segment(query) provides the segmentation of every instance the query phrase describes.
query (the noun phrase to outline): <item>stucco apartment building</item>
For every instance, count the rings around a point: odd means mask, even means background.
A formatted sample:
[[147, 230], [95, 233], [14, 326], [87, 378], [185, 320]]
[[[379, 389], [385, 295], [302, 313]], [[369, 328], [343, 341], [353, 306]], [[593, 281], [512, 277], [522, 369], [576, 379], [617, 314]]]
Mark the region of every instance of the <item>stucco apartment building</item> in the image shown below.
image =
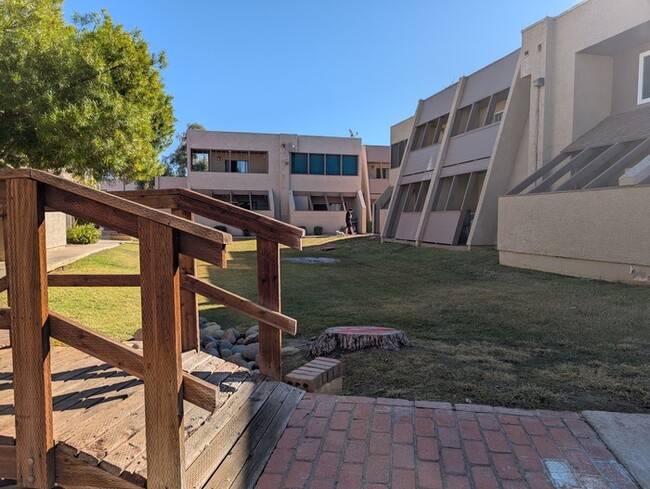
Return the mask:
[[[394, 187], [379, 199], [391, 201], [381, 233], [384, 239], [424, 244], [497, 246], [502, 264], [580, 276], [647, 284], [650, 273], [650, 41], [650, 0], [587, 0], [556, 17], [545, 18], [522, 31], [522, 48], [419, 103], [412, 123], [405, 121], [395, 126], [391, 142], [394, 156], [403, 151]], [[403, 127], [410, 128], [405, 139]]]
[[[348, 138], [283, 134], [274, 134], [189, 130], [187, 134], [188, 177], [176, 178], [160, 177], [155, 185], [160, 188], [180, 187], [189, 188], [297, 226], [304, 226], [310, 234], [319, 226], [324, 234], [333, 234], [345, 224], [345, 208], [353, 209], [355, 226], [358, 232], [365, 233], [372, 218], [372, 205], [388, 185], [390, 151], [388, 146], [365, 146], [359, 138]], [[228, 229], [236, 235], [242, 230]]]

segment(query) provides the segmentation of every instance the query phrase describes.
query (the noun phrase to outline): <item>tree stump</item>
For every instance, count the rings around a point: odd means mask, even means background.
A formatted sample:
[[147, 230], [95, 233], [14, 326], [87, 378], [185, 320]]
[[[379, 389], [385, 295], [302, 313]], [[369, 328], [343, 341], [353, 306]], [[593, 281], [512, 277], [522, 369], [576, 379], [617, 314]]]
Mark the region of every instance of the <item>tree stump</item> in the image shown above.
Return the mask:
[[406, 347], [410, 346], [410, 342], [403, 331], [390, 328], [370, 326], [344, 326], [342, 327], [335, 327], [326, 329], [311, 345], [310, 352], [311, 356], [317, 356], [329, 354], [338, 349], [345, 350], [360, 350], [366, 348], [375, 347], [384, 350], [398, 351], [401, 347]]

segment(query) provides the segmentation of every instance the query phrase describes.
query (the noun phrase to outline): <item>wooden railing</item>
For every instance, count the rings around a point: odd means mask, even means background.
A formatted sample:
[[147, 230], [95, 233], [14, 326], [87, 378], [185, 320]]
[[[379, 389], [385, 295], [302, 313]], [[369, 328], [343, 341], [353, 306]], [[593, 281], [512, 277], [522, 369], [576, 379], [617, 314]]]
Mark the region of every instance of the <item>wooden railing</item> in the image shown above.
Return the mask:
[[[210, 411], [216, 410], [218, 393], [215, 386], [182, 371], [181, 352], [200, 349], [196, 293], [212, 299], [259, 320], [260, 368], [262, 374], [281, 379], [281, 331], [296, 334], [296, 321], [280, 313], [280, 282], [279, 245], [284, 244], [300, 250], [303, 230], [187, 190], [137, 192], [122, 195], [127, 199], [88, 188], [40, 171], [21, 169], [0, 172], [0, 201], [3, 213], [7, 277], [0, 280], [0, 290], [8, 289], [9, 308], [0, 309], [0, 328], [10, 329], [13, 361], [16, 431], [16, 447], [3, 447], [1, 459], [15, 461], [15, 467], [0, 470], [0, 477], [16, 478], [20, 487], [51, 488], [56, 481], [53, 432], [52, 421], [52, 394], [49, 337], [54, 338], [144, 380], [148, 479], [148, 488], [185, 487], [183, 408], [183, 399]], [[46, 275], [45, 209], [63, 212], [137, 238], [140, 244], [140, 275]], [[48, 286], [141, 286], [143, 355], [48, 309]], [[195, 258], [220, 267], [226, 267], [225, 247], [232, 239], [231, 235], [191, 222], [194, 213], [251, 231], [257, 236], [259, 304], [202, 281], [195, 276]], [[150, 208], [172, 208], [172, 215]]]

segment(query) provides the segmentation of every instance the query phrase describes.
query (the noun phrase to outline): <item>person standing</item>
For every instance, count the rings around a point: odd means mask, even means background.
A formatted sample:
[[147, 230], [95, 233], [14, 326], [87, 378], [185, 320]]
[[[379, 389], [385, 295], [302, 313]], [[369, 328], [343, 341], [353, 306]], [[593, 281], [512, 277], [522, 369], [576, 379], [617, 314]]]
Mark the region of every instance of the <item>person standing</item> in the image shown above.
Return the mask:
[[352, 226], [352, 209], [348, 207], [346, 211], [345, 220], [346, 230], [346, 234], [351, 234], [349, 235], [355, 234], [353, 229]]

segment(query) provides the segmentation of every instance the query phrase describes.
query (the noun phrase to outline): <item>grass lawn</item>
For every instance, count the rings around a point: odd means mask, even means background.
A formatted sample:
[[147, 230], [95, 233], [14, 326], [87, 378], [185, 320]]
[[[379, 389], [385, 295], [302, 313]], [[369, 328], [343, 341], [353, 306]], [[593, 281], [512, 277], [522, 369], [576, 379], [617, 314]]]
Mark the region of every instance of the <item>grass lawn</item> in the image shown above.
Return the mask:
[[[285, 342], [303, 345], [327, 327], [345, 325], [379, 325], [403, 329], [415, 346], [400, 352], [364, 351], [343, 355], [345, 394], [474, 403], [528, 408], [595, 409], [650, 413], [650, 290], [644, 286], [632, 286], [571, 278], [499, 266], [496, 251], [463, 252], [380, 243], [376, 237], [305, 238], [303, 252], [284, 249], [281, 257], [322, 256], [341, 260], [332, 264], [312, 264], [282, 263], [283, 312], [299, 321], [299, 336], [294, 340], [285, 335]], [[51, 289], [50, 297], [51, 308], [122, 340], [140, 326], [139, 289]], [[230, 248], [229, 268], [219, 269], [201, 263], [197, 274], [220, 286], [253, 299], [256, 295], [254, 240], [236, 241]], [[129, 244], [88, 257], [66, 268], [65, 273], [138, 273], [137, 245]], [[250, 326], [251, 320], [203, 300], [200, 314], [225, 326]], [[305, 356], [286, 362], [289, 369], [306, 360]], [[324, 243], [337, 248], [332, 252], [319, 251]]]

